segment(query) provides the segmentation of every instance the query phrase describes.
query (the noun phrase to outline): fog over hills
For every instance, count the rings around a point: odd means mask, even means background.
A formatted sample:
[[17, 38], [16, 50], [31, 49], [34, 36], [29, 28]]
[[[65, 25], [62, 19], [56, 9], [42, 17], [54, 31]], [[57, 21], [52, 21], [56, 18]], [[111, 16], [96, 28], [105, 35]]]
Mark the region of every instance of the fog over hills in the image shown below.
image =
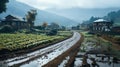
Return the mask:
[[36, 9], [37, 11], [37, 17], [35, 23], [35, 25], [39, 25], [43, 23], [44, 22], [49, 22], [47, 23], [55, 22], [61, 25], [68, 26], [77, 25], [75, 24], [82, 23], [83, 20], [88, 20], [91, 16], [102, 17], [108, 15], [106, 14], [112, 11], [116, 11], [120, 9], [119, 7], [111, 8], [83, 8], [77, 7], [65, 8], [61, 9], [57, 8], [52, 8], [44, 10], [42, 10], [35, 8], [31, 7], [32, 5], [31, 6], [24, 3], [19, 2], [15, 0], [9, 0], [9, 4], [8, 2], [7, 7], [6, 13], [4, 13], [0, 14], [0, 18], [3, 18], [9, 14], [13, 14], [12, 15], [23, 17], [21, 18], [25, 17], [25, 13], [26, 15], [28, 10], [29, 11], [31, 9]]
[[10, 14], [13, 15], [18, 16], [23, 18], [23, 16], [24, 18], [26, 13], [27, 15], [27, 11], [29, 11], [31, 9], [36, 9], [37, 11], [37, 17], [35, 23], [35, 25], [39, 25], [43, 23], [44, 22], [52, 23], [53, 22], [60, 24], [60, 25], [69, 26], [78, 24], [78, 23], [72, 20], [62, 16], [60, 16], [56, 14], [41, 10], [34, 8], [23, 3], [19, 2], [15, 0], [9, 0], [9, 4], [8, 2], [7, 7], [6, 13], [4, 13], [0, 14], [0, 17], [1, 19]]
[[106, 16], [109, 12], [114, 11], [116, 11], [120, 9], [119, 7], [111, 8], [83, 8], [75, 7], [75, 8], [61, 9], [54, 8], [46, 10], [49, 12], [54, 13], [55, 13], [62, 16], [69, 18], [73, 20], [81, 23], [83, 20], [88, 20], [91, 16], [100, 17]]

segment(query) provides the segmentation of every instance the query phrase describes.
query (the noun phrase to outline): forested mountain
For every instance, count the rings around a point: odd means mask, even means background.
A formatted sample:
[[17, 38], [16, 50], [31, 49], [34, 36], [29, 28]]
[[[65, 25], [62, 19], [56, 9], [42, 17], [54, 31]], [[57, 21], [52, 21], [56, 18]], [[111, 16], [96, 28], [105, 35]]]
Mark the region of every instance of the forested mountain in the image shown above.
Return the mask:
[[118, 25], [120, 26], [120, 10], [116, 11], [113, 11], [107, 14], [107, 16], [104, 16], [104, 19], [110, 20], [114, 22], [114, 26], [115, 25], [119, 26]]
[[109, 12], [106, 16], [100, 17], [94, 17], [92, 16], [89, 20], [82, 22], [87, 24], [91, 23], [96, 20], [100, 18], [102, 18], [106, 20], [114, 22], [115, 27], [116, 26], [120, 26], [120, 10], [116, 11]]

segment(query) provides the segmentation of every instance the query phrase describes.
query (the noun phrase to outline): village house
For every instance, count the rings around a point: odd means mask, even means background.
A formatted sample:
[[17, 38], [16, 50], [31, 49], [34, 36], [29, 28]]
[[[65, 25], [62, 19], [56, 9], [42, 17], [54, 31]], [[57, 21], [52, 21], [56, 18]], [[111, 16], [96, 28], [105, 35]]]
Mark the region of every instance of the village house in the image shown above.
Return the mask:
[[107, 32], [111, 31], [113, 23], [113, 22], [108, 21], [103, 19], [97, 19], [99, 20], [95, 20], [92, 25], [91, 31], [95, 33], [99, 32], [99, 33], [103, 32]]
[[27, 26], [27, 24], [23, 19], [16, 17], [12, 15], [9, 15], [4, 18], [6, 19], [2, 19], [0, 23], [0, 27], [6, 25], [10, 25], [13, 29], [17, 30], [26, 28]]

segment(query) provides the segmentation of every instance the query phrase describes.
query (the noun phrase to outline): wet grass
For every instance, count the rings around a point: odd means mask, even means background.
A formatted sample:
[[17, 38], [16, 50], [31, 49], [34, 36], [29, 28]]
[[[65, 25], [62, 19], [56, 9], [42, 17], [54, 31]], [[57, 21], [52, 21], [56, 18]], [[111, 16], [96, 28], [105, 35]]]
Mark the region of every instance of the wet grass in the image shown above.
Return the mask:
[[114, 57], [120, 58], [120, 50], [115, 49], [111, 47], [112, 48], [110, 52], [114, 55]]
[[88, 32], [86, 31], [81, 33], [83, 34], [85, 38], [84, 37], [84, 41], [81, 46], [82, 50], [81, 48], [81, 52], [85, 52], [85, 49], [84, 49], [87, 45], [86, 46], [87, 42], [93, 42], [95, 44], [92, 44], [92, 46], [97, 48], [97, 46], [101, 46], [102, 50], [103, 51], [109, 53], [114, 56], [118, 58], [120, 58], [120, 50], [117, 50], [117, 49], [113, 47], [112, 43], [100, 37], [95, 36], [97, 35], [88, 34]]

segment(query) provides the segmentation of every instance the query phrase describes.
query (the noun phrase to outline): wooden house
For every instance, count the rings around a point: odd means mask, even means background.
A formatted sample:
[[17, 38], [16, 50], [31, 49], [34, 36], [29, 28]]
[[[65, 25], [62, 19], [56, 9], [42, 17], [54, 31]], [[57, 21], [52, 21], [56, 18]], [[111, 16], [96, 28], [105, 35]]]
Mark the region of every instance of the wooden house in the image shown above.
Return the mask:
[[0, 23], [0, 26], [9, 25], [15, 29], [15, 30], [27, 28], [27, 24], [23, 19], [10, 15], [9, 15], [4, 18], [6, 19], [2, 19]]
[[103, 19], [97, 19], [99, 20], [95, 20], [92, 25], [92, 31], [95, 32], [107, 32], [111, 31], [113, 23], [113, 22], [108, 21]]

